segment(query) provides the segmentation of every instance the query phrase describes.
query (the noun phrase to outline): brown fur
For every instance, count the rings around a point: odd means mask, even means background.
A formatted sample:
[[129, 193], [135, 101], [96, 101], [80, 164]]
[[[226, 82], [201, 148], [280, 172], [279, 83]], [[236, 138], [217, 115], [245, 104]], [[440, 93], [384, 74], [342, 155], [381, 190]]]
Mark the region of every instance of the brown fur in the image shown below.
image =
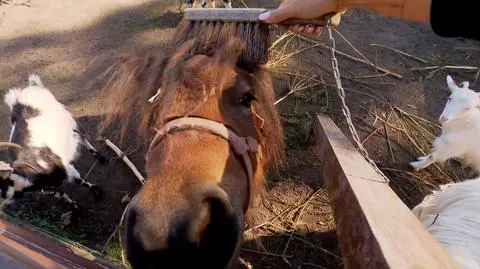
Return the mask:
[[179, 45], [191, 39], [195, 39], [194, 48], [195, 53], [205, 54], [211, 56], [224, 48], [233, 38], [237, 39], [244, 44], [244, 48], [237, 59], [237, 64], [242, 65], [256, 66], [268, 63], [268, 51], [270, 43], [270, 34], [268, 24], [261, 23], [241, 22], [226, 22], [204, 21], [184, 21], [179, 24], [177, 33], [175, 37], [175, 43]]
[[[208, 133], [190, 130], [168, 135], [152, 148], [147, 158], [146, 170], [149, 178], [134, 200], [127, 215], [126, 230], [126, 244], [128, 257], [135, 268], [157, 268], [160, 264], [165, 268], [186, 268], [194, 264], [196, 268], [225, 268], [232, 263], [241, 241], [245, 217], [243, 207], [248, 196], [247, 177], [242, 162], [232, 152], [228, 143], [221, 138]], [[162, 57], [145, 55], [125, 58], [111, 81], [108, 88], [110, 108], [105, 126], [119, 118], [139, 124], [137, 130], [141, 135], [154, 126], [159, 128], [172, 119], [188, 116], [208, 119], [223, 123], [241, 136], [253, 136], [259, 141], [260, 151], [251, 155], [254, 169], [254, 183], [251, 187], [252, 196], [261, 190], [265, 173], [272, 165], [281, 161], [283, 146], [283, 132], [274, 103], [274, 92], [269, 74], [260, 66], [236, 66], [244, 44], [238, 40], [230, 40], [214, 54], [207, 55], [200, 53], [192, 40], [183, 42], [177, 37], [177, 45], [169, 57]], [[240, 103], [241, 98], [250, 93], [257, 99], [249, 106]], [[160, 88], [161, 92], [152, 105], [146, 101]], [[125, 133], [128, 127], [125, 123], [120, 133]]]

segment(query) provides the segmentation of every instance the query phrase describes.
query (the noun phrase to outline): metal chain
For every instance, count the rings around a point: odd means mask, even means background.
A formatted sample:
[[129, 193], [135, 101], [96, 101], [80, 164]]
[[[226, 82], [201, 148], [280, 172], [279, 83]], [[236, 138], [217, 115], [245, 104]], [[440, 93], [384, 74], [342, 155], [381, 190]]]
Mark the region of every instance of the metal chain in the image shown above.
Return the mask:
[[339, 96], [342, 103], [342, 112], [345, 117], [351, 135], [358, 148], [359, 151], [367, 161], [374, 169], [375, 171], [383, 177], [384, 181], [368, 179], [373, 181], [385, 183], [389, 183], [390, 181], [386, 175], [381, 171], [373, 160], [369, 156], [368, 152], [363, 146], [351, 118], [350, 110], [346, 104], [346, 100], [345, 92], [342, 85], [338, 63], [335, 53], [336, 47], [335, 39], [333, 37], [330, 22], [326, 26], [328, 33], [329, 39], [332, 45], [331, 48], [331, 62], [334, 76], [337, 88], [337, 92]]

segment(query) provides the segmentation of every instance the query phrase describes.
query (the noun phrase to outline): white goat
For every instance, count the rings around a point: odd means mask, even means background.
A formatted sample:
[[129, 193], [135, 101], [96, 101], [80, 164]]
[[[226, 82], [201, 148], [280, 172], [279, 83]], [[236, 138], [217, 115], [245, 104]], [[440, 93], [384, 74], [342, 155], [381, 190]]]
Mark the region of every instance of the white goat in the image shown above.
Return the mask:
[[442, 134], [434, 140], [432, 153], [427, 156], [419, 157], [417, 161], [409, 164], [417, 171], [426, 167], [436, 162], [442, 163], [451, 158], [458, 157], [462, 158], [480, 173], [480, 94], [470, 89], [468, 82], [463, 82], [461, 87], [457, 86], [451, 77], [447, 75], [447, 85], [451, 92], [443, 111], [439, 119], [442, 126]]
[[81, 175], [72, 164], [79, 156], [79, 144], [85, 146], [101, 162], [106, 161], [89, 142], [79, 128], [71, 114], [53, 95], [48, 89], [44, 87], [38, 75], [33, 74], [29, 76], [28, 86], [24, 89], [14, 88], [9, 90], [4, 99], [10, 110], [10, 117], [12, 126], [9, 141], [22, 146], [20, 150], [9, 150], [9, 157], [13, 170], [7, 179], [0, 180], [0, 205], [11, 202], [15, 194], [20, 194], [27, 191], [42, 191], [42, 193], [51, 195], [64, 200], [71, 205], [72, 209], [71, 215], [72, 219], [78, 217], [80, 210], [77, 204], [66, 194], [62, 192], [59, 188], [65, 180], [88, 187], [97, 200], [101, 198], [102, 192], [100, 188], [82, 179]]
[[468, 269], [480, 269], [480, 179], [479, 178], [458, 183], [442, 185], [439, 191], [435, 191], [431, 194], [425, 197], [423, 201], [412, 210], [415, 215], [440, 243], [461, 268]]

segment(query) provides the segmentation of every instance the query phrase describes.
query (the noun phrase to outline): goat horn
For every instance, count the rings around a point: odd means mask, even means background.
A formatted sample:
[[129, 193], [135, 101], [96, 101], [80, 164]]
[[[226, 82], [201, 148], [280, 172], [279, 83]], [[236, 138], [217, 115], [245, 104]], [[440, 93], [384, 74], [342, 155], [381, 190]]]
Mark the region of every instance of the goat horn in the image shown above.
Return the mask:
[[19, 150], [23, 149], [22, 148], [21, 146], [15, 143], [7, 142], [0, 142], [0, 150], [3, 149], [9, 148], [13, 148]]

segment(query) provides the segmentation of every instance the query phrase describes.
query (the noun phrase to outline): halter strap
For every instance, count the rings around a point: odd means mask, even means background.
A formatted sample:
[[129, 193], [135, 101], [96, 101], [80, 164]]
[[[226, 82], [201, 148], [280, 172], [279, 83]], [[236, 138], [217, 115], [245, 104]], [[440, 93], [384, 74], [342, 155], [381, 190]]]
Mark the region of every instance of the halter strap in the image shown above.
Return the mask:
[[184, 117], [167, 122], [161, 129], [155, 129], [156, 133], [150, 145], [147, 155], [148, 156], [153, 147], [157, 144], [169, 133], [187, 130], [197, 130], [211, 133], [220, 137], [228, 141], [230, 146], [235, 154], [240, 157], [246, 171], [248, 181], [247, 184], [247, 199], [244, 208], [244, 212], [246, 212], [250, 203], [252, 186], [253, 186], [253, 165], [249, 153], [258, 151], [258, 143], [256, 139], [250, 136], [244, 137], [239, 136], [233, 131], [225, 126], [225, 125], [218, 122], [206, 119], [193, 117]]

